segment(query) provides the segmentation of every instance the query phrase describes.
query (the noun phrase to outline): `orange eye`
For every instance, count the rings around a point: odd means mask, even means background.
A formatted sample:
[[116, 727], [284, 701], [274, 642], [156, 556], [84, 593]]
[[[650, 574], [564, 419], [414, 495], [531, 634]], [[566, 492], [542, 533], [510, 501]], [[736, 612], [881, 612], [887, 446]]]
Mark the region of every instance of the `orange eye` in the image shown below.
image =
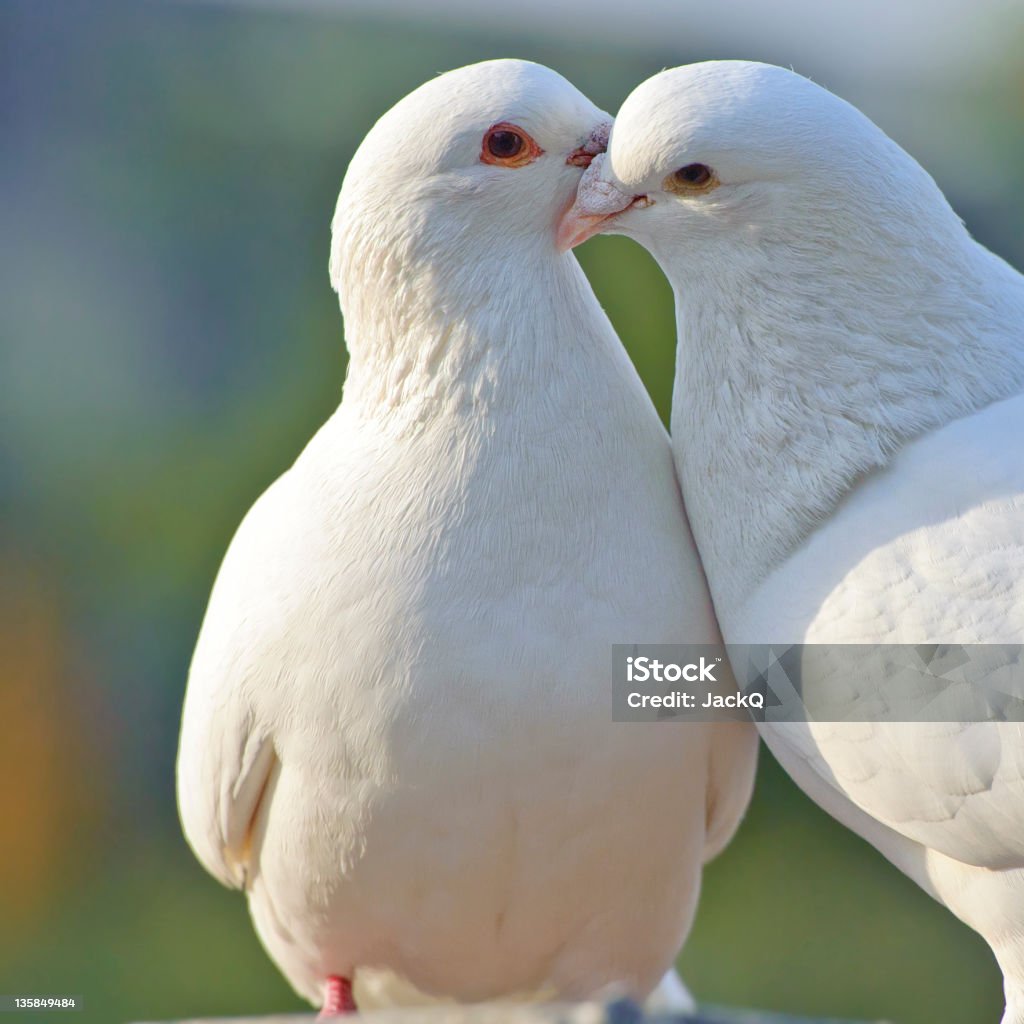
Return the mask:
[[712, 190], [720, 183], [713, 169], [703, 163], [693, 163], [680, 168], [668, 176], [663, 183], [663, 189], [681, 195], [691, 195]]
[[510, 123], [499, 122], [488, 129], [483, 138], [480, 161], [488, 164], [513, 168], [525, 166], [541, 156], [544, 152], [524, 130]]

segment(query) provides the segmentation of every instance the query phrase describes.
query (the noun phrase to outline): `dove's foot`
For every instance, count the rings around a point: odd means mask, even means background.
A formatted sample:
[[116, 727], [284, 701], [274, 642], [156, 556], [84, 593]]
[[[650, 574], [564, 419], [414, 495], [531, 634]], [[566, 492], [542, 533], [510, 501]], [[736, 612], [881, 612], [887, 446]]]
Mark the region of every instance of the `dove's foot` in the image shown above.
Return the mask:
[[353, 994], [351, 980], [333, 975], [326, 978], [324, 1000], [318, 1020], [323, 1020], [355, 1013], [357, 1009]]

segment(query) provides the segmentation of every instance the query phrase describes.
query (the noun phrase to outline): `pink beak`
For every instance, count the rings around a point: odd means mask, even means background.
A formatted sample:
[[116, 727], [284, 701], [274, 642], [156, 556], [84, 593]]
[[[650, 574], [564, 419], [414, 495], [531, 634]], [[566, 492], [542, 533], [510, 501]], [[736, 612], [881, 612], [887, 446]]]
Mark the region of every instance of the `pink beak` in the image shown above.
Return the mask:
[[556, 230], [556, 245], [560, 251], [568, 251], [592, 236], [602, 231], [609, 221], [633, 205], [648, 205], [648, 200], [644, 197], [630, 195], [621, 191], [615, 184], [602, 178], [601, 173], [606, 157], [602, 154], [593, 158], [579, 183], [575, 200], [562, 216]]
[[601, 231], [602, 225], [616, 215], [616, 213], [588, 213], [581, 209], [578, 198], [561, 218], [556, 231], [556, 245], [560, 252], [569, 251]]

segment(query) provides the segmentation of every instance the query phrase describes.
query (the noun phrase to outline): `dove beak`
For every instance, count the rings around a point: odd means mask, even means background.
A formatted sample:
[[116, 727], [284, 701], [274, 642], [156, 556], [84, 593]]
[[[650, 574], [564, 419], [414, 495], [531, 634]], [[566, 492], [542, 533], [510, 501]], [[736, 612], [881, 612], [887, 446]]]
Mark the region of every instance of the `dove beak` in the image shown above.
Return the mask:
[[583, 168], [589, 167], [594, 158], [596, 153], [590, 152], [586, 146], [582, 146], [571, 152], [566, 161], [567, 164]]
[[559, 222], [556, 232], [556, 245], [560, 252], [569, 251], [601, 231], [602, 225], [617, 214], [588, 213], [581, 209], [579, 200], [577, 199], [563, 215]]
[[[573, 202], [560, 219], [556, 231], [556, 244], [559, 250], [564, 252], [574, 247], [600, 231], [604, 222], [631, 202], [629, 197], [623, 196], [624, 201], [615, 211], [608, 211], [606, 198], [603, 209], [587, 209], [586, 198], [590, 193], [584, 183], [598, 175], [599, 168], [592, 165], [597, 157], [607, 151], [612, 121], [601, 121], [593, 130], [585, 143], [568, 155], [566, 163], [577, 167], [584, 168], [585, 172]], [[615, 190], [615, 196], [622, 195]]]
[[584, 175], [573, 202], [563, 214], [556, 229], [556, 244], [561, 253], [570, 250], [606, 228], [610, 222], [629, 209], [651, 205], [651, 200], [645, 195], [629, 195], [618, 190], [611, 183], [587, 179], [595, 174], [596, 167]]

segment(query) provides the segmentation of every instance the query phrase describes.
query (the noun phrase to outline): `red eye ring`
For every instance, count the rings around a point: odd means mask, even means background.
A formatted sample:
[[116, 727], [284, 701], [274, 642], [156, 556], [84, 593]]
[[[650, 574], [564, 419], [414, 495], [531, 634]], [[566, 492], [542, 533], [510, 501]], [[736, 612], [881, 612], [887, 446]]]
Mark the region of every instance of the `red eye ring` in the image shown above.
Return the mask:
[[538, 158], [544, 152], [526, 131], [510, 122], [498, 122], [489, 128], [483, 138], [480, 156], [481, 162], [492, 165], [513, 168], [525, 166]]

